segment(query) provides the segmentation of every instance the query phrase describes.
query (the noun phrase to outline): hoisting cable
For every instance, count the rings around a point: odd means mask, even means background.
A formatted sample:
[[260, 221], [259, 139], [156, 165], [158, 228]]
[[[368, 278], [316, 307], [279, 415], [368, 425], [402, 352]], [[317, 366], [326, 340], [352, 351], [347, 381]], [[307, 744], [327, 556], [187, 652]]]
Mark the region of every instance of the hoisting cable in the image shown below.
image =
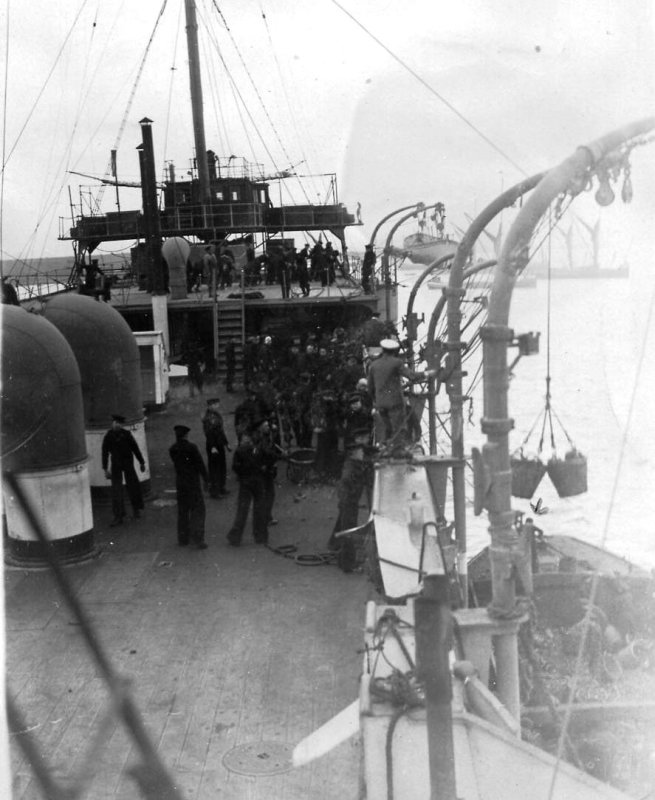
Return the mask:
[[[274, 157], [269, 149], [265, 139], [262, 134], [242, 95], [232, 74], [222, 54], [217, 41], [209, 32], [207, 24], [206, 28], [219, 58], [223, 66], [230, 83], [233, 92], [239, 99], [241, 106], [245, 110], [254, 130], [256, 131], [259, 139], [264, 149], [275, 169], [279, 172], [279, 168]], [[231, 34], [230, 30], [220, 10], [216, 7], [217, 12], [220, 16], [223, 23], [231, 38], [237, 53], [239, 53], [238, 49]], [[247, 129], [244, 125], [244, 129], [247, 136]]]

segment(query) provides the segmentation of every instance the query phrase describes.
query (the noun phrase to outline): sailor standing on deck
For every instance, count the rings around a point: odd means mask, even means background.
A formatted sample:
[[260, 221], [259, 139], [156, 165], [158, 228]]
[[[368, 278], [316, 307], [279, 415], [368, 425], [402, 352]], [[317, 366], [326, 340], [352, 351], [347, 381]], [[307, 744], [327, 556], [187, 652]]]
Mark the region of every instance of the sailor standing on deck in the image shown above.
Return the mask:
[[396, 340], [384, 339], [379, 343], [383, 353], [370, 364], [368, 375], [368, 391], [379, 417], [377, 428], [378, 444], [388, 443], [400, 453], [407, 447], [408, 439], [406, 409], [402, 381], [403, 377], [411, 381], [418, 381], [437, 374], [435, 370], [427, 370], [423, 372], [412, 372], [397, 355], [399, 344]]
[[207, 545], [204, 540], [205, 506], [200, 480], [202, 478], [206, 488], [208, 481], [208, 474], [198, 447], [185, 438], [191, 429], [184, 425], [175, 425], [174, 429], [176, 441], [169, 449], [169, 453], [175, 467], [178, 511], [177, 530], [178, 546], [187, 546], [191, 541], [200, 549], [206, 549]]
[[[112, 508], [114, 517], [109, 526], [114, 527], [122, 524], [125, 514], [125, 507], [123, 493], [123, 475], [128, 495], [133, 511], [133, 518], [138, 519], [144, 506], [140, 484], [134, 468], [134, 457], [139, 461], [141, 472], [145, 472], [145, 461], [138, 445], [131, 432], [122, 427], [125, 422], [125, 416], [114, 414], [112, 418], [112, 426], [103, 439], [101, 451], [102, 467], [107, 479], [111, 480], [112, 488]], [[108, 469], [110, 458], [112, 463]]]
[[207, 401], [207, 409], [202, 418], [202, 423], [206, 441], [206, 448], [209, 479], [209, 493], [212, 498], [219, 498], [228, 495], [225, 485], [226, 481], [226, 449], [230, 450], [224, 427], [224, 422], [219, 410], [220, 402], [219, 398], [212, 398]]
[[239, 480], [239, 491], [235, 518], [227, 537], [228, 543], [233, 546], [240, 546], [251, 503], [253, 507], [252, 515], [253, 537], [256, 543], [266, 544], [268, 539], [267, 521], [268, 509], [266, 500], [264, 474], [266, 470], [266, 464], [262, 452], [262, 448], [253, 441], [252, 434], [252, 428], [242, 433], [239, 446], [235, 452], [232, 467]]

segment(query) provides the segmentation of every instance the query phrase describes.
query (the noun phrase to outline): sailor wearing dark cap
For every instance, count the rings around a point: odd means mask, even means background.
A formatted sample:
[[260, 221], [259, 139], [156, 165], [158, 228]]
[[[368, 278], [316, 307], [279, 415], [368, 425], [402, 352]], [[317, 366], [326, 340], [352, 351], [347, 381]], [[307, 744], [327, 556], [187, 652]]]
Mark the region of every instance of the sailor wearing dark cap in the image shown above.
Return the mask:
[[220, 398], [212, 398], [207, 400], [207, 409], [202, 418], [203, 429], [205, 435], [207, 462], [209, 478], [209, 493], [212, 498], [219, 498], [228, 494], [226, 487], [226, 449], [229, 450], [229, 444], [225, 433], [223, 417], [220, 413]]
[[377, 439], [380, 444], [388, 443], [400, 451], [407, 447], [408, 441], [406, 410], [403, 392], [402, 378], [405, 378], [412, 382], [419, 381], [437, 373], [433, 369], [422, 372], [415, 372], [409, 369], [398, 355], [399, 343], [392, 339], [384, 339], [379, 343], [383, 354], [371, 363], [368, 374], [368, 390], [373, 404], [379, 416]]
[[371, 446], [372, 424], [370, 414], [363, 419], [356, 410], [350, 421], [352, 427], [346, 427], [344, 440], [345, 458], [337, 491], [338, 501], [338, 514], [332, 534], [327, 544], [328, 549], [336, 549], [341, 545], [345, 546], [346, 540], [338, 540], [336, 533], [358, 527], [359, 508], [361, 495], [366, 490], [370, 507], [373, 479], [373, 462], [371, 457], [374, 451]]
[[380, 312], [374, 311], [371, 316], [362, 326], [362, 339], [364, 346], [368, 348], [380, 346], [380, 342], [385, 336], [387, 332], [387, 327], [384, 322], [380, 319]]
[[232, 468], [238, 477], [239, 489], [235, 518], [227, 536], [228, 543], [233, 546], [240, 546], [251, 503], [252, 505], [252, 531], [255, 542], [265, 545], [268, 539], [267, 517], [268, 512], [264, 474], [267, 469], [261, 446], [253, 440], [261, 420], [242, 433], [239, 445], [234, 454]]
[[186, 438], [191, 429], [182, 423], [174, 426], [176, 441], [168, 450], [176, 472], [177, 503], [178, 507], [177, 530], [178, 545], [185, 546], [192, 542], [200, 549], [206, 549], [204, 529], [205, 521], [205, 505], [200, 482], [201, 477], [206, 487], [208, 482], [208, 473], [198, 447]]
[[113, 527], [122, 524], [125, 517], [125, 506], [123, 492], [123, 478], [133, 512], [133, 518], [138, 519], [144, 506], [141, 488], [134, 466], [134, 457], [139, 461], [141, 472], [146, 472], [145, 461], [136, 440], [130, 431], [122, 427], [126, 420], [124, 416], [119, 414], [113, 414], [111, 428], [104, 436], [101, 449], [102, 468], [107, 479], [111, 480], [112, 492], [112, 508], [114, 517], [109, 526]]

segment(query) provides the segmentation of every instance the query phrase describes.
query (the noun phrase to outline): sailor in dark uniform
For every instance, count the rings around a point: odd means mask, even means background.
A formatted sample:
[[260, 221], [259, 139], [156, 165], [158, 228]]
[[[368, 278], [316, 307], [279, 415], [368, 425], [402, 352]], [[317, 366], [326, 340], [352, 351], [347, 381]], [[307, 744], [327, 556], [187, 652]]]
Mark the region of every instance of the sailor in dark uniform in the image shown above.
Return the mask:
[[169, 453], [175, 467], [178, 511], [177, 532], [179, 546], [187, 546], [191, 540], [200, 549], [206, 549], [207, 545], [204, 540], [205, 506], [200, 480], [202, 478], [206, 489], [208, 482], [208, 473], [198, 447], [185, 438], [191, 429], [184, 425], [175, 425], [176, 442], [169, 448]]
[[227, 537], [229, 544], [233, 546], [240, 546], [251, 503], [253, 508], [252, 513], [253, 537], [256, 543], [266, 544], [268, 539], [268, 532], [267, 523], [268, 509], [264, 474], [267, 468], [261, 446], [254, 442], [252, 436], [253, 431], [251, 429], [242, 433], [239, 446], [234, 454], [232, 467], [239, 480], [239, 491], [235, 518]]
[[220, 398], [212, 398], [207, 401], [207, 409], [202, 419], [203, 428], [206, 440], [207, 463], [209, 476], [209, 493], [212, 498], [218, 498], [228, 494], [226, 487], [226, 450], [230, 450], [224, 427], [223, 418], [219, 411]]
[[[111, 480], [112, 488], [112, 509], [115, 516], [109, 526], [113, 527], [122, 524], [125, 514], [125, 507], [123, 493], [123, 477], [124, 475], [126, 488], [133, 511], [133, 519], [138, 519], [144, 506], [141, 488], [134, 466], [134, 457], [139, 461], [141, 472], [145, 472], [145, 461], [138, 445], [131, 432], [122, 427], [126, 419], [121, 415], [112, 415], [112, 426], [103, 439], [101, 451], [102, 467], [107, 479]], [[107, 467], [111, 457], [111, 467]]]

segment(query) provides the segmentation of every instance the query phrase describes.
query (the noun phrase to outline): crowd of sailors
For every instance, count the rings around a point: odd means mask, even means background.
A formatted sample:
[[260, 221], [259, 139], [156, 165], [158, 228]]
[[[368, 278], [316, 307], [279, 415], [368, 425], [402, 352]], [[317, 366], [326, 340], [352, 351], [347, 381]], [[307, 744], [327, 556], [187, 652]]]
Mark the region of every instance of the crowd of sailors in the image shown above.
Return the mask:
[[[348, 273], [340, 254], [329, 241], [318, 240], [312, 247], [308, 244], [298, 250], [291, 243], [270, 245], [264, 253], [257, 255], [253, 246], [246, 247], [244, 258], [243, 285], [251, 290], [259, 286], [279, 285], [283, 298], [288, 298], [297, 292], [299, 296], [309, 296], [311, 281], [318, 282], [324, 287], [333, 285], [338, 274], [346, 279]], [[235, 285], [241, 286], [241, 274], [233, 249], [227, 244], [207, 245], [201, 258], [187, 265], [187, 292], [199, 291], [203, 284], [221, 290], [231, 288]], [[297, 284], [297, 290], [292, 287]]]
[[[296, 463], [301, 455], [310, 455], [313, 478], [326, 482], [338, 481], [338, 516], [334, 532], [357, 526], [360, 495], [372, 488], [373, 460], [383, 455], [406, 456], [407, 449], [421, 441], [420, 422], [403, 390], [404, 381], [424, 380], [431, 372], [412, 372], [399, 356], [400, 344], [395, 326], [381, 321], [376, 313], [366, 323], [349, 331], [339, 327], [329, 332], [318, 332], [305, 338], [294, 337], [287, 341], [275, 341], [272, 336], [250, 337], [243, 352], [244, 400], [235, 408], [233, 429], [238, 446], [231, 462], [239, 483], [236, 517], [228, 535], [229, 544], [239, 546], [250, 506], [253, 512], [253, 537], [256, 542], [267, 543], [269, 526], [274, 523], [273, 511], [277, 462], [284, 458]], [[221, 459], [221, 480], [225, 474], [225, 455]]]
[[[220, 398], [210, 398], [202, 418], [207, 467], [198, 447], [187, 440], [189, 426], [175, 425], [176, 440], [169, 451], [175, 469], [178, 504], [178, 544], [207, 548], [204, 536], [205, 510], [201, 481], [211, 497], [219, 499], [230, 493], [226, 486], [229, 467], [239, 481], [235, 513], [227, 538], [229, 545], [240, 546], [251, 509], [254, 542], [267, 544], [269, 526], [275, 524], [274, 507], [278, 462], [282, 459], [298, 463], [299, 454], [310, 455], [312, 477], [322, 482], [338, 482], [338, 516], [329, 545], [335, 545], [334, 534], [357, 526], [361, 494], [372, 489], [374, 460], [384, 456], [403, 457], [421, 440], [420, 424], [404, 391], [405, 382], [423, 381], [435, 371], [413, 372], [399, 355], [400, 345], [395, 327], [374, 313], [365, 323], [348, 331], [341, 327], [284, 340], [269, 335], [249, 337], [243, 352], [244, 399], [234, 409], [233, 432], [221, 413]], [[127, 489], [136, 520], [143, 505], [130, 486], [137, 483], [133, 462], [135, 457], [144, 471], [145, 462], [131, 435], [121, 427], [125, 419], [117, 414], [103, 443], [103, 467], [112, 482], [115, 526], [122, 524], [124, 516], [123, 473], [130, 471]], [[227, 389], [234, 377], [227, 374]]]

